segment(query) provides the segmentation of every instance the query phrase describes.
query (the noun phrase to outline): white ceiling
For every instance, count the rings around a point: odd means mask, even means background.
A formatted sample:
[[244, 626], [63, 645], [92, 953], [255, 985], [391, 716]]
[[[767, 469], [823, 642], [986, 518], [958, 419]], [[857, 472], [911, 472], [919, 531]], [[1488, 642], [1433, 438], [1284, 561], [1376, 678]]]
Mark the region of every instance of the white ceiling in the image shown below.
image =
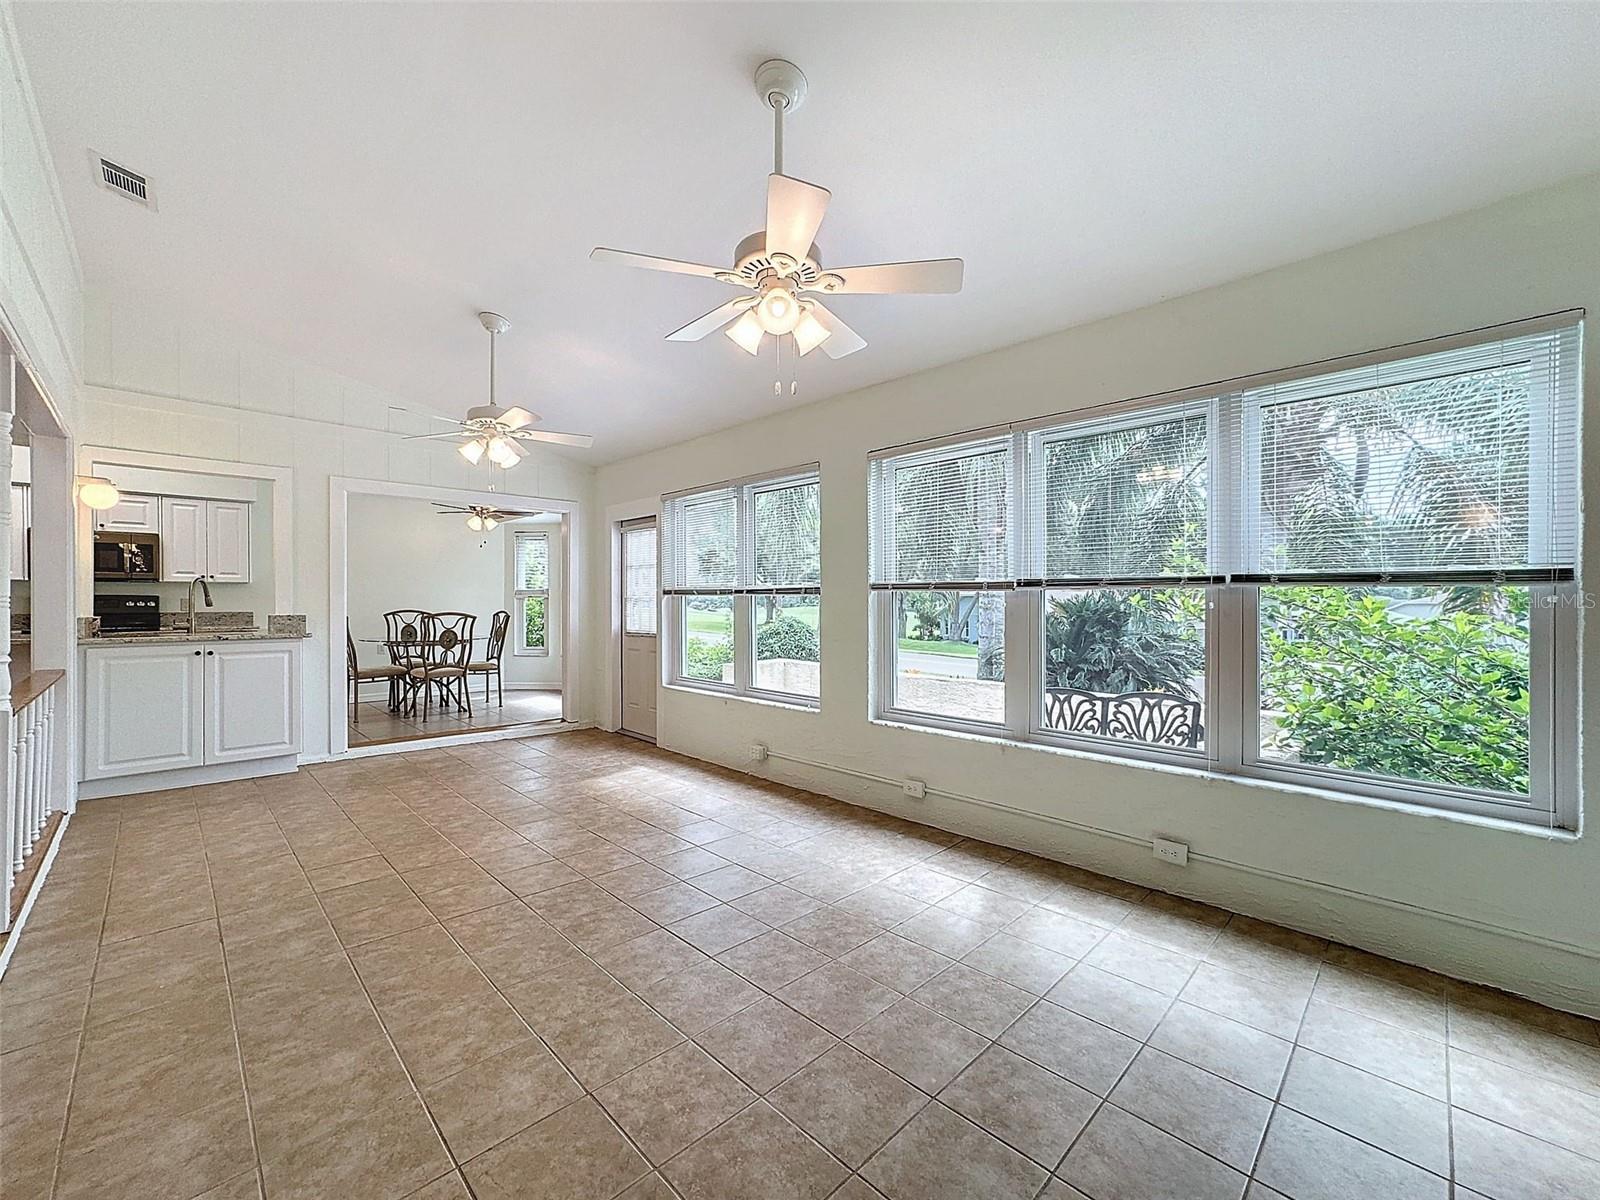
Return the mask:
[[[479, 307], [504, 312], [516, 326], [502, 343], [502, 393], [545, 414], [548, 427], [594, 432], [601, 462], [1336, 248], [1600, 168], [1600, 5], [1389, 5], [453, 4], [93, 4], [19, 2], [18, 27], [89, 282], [236, 326], [301, 357], [450, 414], [482, 399], [485, 365]], [[756, 63], [781, 53], [808, 72], [812, 94], [788, 128], [788, 170], [834, 192], [819, 244], [832, 264], [957, 255], [967, 259], [966, 291], [955, 297], [841, 297], [829, 303], [871, 343], [839, 363], [815, 354], [802, 363], [798, 398], [774, 397], [772, 357], [753, 361], [721, 336], [697, 345], [665, 344], [662, 335], [728, 298], [715, 281], [597, 266], [585, 257], [595, 244], [718, 263], [760, 225], [772, 125], [749, 84]], [[93, 184], [88, 146], [151, 176], [161, 207], [150, 214]]]

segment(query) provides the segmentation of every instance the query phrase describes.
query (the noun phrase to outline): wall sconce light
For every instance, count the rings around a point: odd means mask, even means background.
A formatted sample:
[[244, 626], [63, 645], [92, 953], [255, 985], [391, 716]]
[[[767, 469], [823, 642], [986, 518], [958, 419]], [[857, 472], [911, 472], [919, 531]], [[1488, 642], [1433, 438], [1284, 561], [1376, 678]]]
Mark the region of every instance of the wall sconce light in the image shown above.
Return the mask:
[[79, 499], [90, 509], [98, 511], [110, 509], [120, 502], [120, 493], [116, 485], [108, 478], [92, 476], [76, 476], [75, 482]]

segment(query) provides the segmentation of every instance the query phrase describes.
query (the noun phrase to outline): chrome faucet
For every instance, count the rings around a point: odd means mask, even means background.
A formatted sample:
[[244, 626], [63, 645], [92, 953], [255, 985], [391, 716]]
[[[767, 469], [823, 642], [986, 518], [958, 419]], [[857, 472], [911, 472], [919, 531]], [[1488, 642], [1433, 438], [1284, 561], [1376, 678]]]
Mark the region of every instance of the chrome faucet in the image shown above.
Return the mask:
[[214, 608], [214, 602], [207, 582], [203, 577], [197, 576], [190, 582], [188, 593], [189, 630], [191, 634], [197, 631], [195, 619], [195, 586], [198, 584], [203, 594], [205, 606]]

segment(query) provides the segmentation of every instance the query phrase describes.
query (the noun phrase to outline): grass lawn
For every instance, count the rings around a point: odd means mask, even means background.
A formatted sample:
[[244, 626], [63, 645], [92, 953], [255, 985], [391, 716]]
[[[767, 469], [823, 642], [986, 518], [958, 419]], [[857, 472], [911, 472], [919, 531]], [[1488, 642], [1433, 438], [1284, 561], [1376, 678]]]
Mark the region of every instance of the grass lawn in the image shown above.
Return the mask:
[[[686, 624], [690, 632], [711, 634], [732, 637], [732, 610], [710, 610], [689, 608], [686, 613]], [[816, 628], [819, 620], [820, 605], [786, 607], [781, 610], [781, 615], [795, 618]], [[758, 620], [761, 612], [761, 598], [756, 597], [756, 613]]]
[[968, 643], [937, 640], [926, 640], [907, 638], [901, 638], [898, 643], [901, 650], [964, 657], [977, 657], [978, 647]]

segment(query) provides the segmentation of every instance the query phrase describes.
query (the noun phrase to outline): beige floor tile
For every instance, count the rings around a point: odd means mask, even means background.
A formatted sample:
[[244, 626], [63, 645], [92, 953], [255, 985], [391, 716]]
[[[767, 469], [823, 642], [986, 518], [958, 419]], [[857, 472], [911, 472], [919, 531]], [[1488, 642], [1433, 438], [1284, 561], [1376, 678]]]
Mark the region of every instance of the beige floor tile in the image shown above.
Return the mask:
[[1449, 1175], [1449, 1114], [1445, 1103], [1301, 1047], [1293, 1055], [1280, 1098], [1282, 1104], [1440, 1175]]
[[594, 960], [626, 986], [633, 988], [703, 963], [708, 960], [705, 955], [666, 929], [657, 929], [639, 937], [591, 951]]
[[833, 1193], [849, 1172], [805, 1133], [764, 1102], [758, 1101], [667, 1163], [662, 1173], [686, 1200], [730, 1200], [735, 1197], [759, 1197], [763, 1200], [822, 1200]]
[[1289, 983], [1267, 982], [1207, 962], [1199, 966], [1179, 996], [1182, 1000], [1287, 1039], [1295, 1038], [1312, 989], [1311, 979]]
[[422, 1088], [422, 1095], [457, 1162], [469, 1160], [583, 1096], [583, 1088], [539, 1040], [530, 1038]]
[[[1353, 1196], [1380, 1196], [1388, 1200], [1446, 1200], [1450, 1184], [1412, 1164], [1284, 1107], [1275, 1109], [1254, 1174], [1260, 1181], [1298, 1200], [1346, 1200]], [[1517, 1193], [1519, 1200], [1529, 1193]]]
[[259, 1173], [253, 1169], [211, 1188], [194, 1199], [196, 1200], [261, 1200], [262, 1193]]
[[1037, 996], [1043, 994], [1058, 982], [1074, 964], [1074, 959], [1003, 932], [998, 932], [961, 957], [962, 962], [1006, 983]]
[[505, 1000], [492, 992], [451, 1008], [428, 1012], [402, 1024], [388, 1026], [396, 1047], [407, 1068], [419, 1084], [441, 1079], [472, 1063], [495, 1055], [528, 1037], [529, 1027]]
[[[244, 1088], [236, 1047], [231, 1037], [222, 1033], [203, 1047], [190, 1046], [170, 1055], [141, 1062], [124, 1071], [108, 1072], [92, 1058], [80, 1061], [67, 1128], [68, 1141], [81, 1144], [131, 1132], [151, 1120], [172, 1120], [195, 1110], [243, 1096]], [[7, 1055], [0, 1070], [5, 1076], [6, 1108], [25, 1102], [8, 1067], [13, 1056]], [[71, 1079], [71, 1065], [69, 1061], [63, 1079]]]
[[770, 886], [728, 901], [732, 907], [772, 926], [780, 926], [816, 910], [821, 906], [821, 902], [800, 892], [780, 884]]
[[1600, 1097], [1453, 1048], [1450, 1052], [1450, 1100], [1456, 1106], [1589, 1157], [1600, 1160]]
[[693, 884], [669, 879], [662, 887], [628, 898], [628, 903], [656, 923], [667, 924], [719, 906], [722, 900], [701, 890]]
[[1050, 1001], [1142, 1041], [1148, 1038], [1172, 1004], [1170, 995], [1084, 963], [1079, 963], [1045, 995]]
[[960, 958], [988, 938], [994, 931], [988, 927], [946, 910], [931, 907], [893, 927], [894, 933], [950, 958]]
[[1453, 1006], [1450, 1014], [1449, 1043], [1478, 1055], [1551, 1080], [1575, 1089], [1600, 1096], [1600, 1048], [1500, 1014]]
[[305, 1200], [336, 1195], [405, 1195], [447, 1172], [452, 1165], [419, 1099], [413, 1094], [394, 1099], [369, 1112], [326, 1130], [323, 1137], [310, 1139], [282, 1157], [264, 1159], [263, 1170], [268, 1200], [287, 1198]]
[[684, 971], [638, 986], [637, 993], [688, 1037], [692, 1037], [764, 998], [765, 993], [719, 963], [708, 960]]
[[784, 1002], [836, 1036], [843, 1037], [900, 1000], [900, 994], [879, 984], [841, 964], [834, 962], [821, 967], [783, 987], [776, 994]]
[[1206, 956], [1208, 962], [1268, 983], [1305, 986], [1312, 984], [1318, 975], [1326, 944], [1324, 940], [1244, 916], [1231, 917]]
[[1442, 996], [1419, 990], [1375, 976], [1324, 964], [1312, 993], [1316, 1000], [1354, 1011], [1414, 1033], [1442, 1041], [1446, 1039], [1446, 1002]]
[[112, 1196], [196, 1195], [248, 1169], [255, 1161], [243, 1092], [176, 1117], [150, 1120], [131, 1130], [98, 1140], [63, 1146], [54, 1195], [66, 1200]]
[[1456, 1178], [1462, 1184], [1497, 1200], [1573, 1200], [1600, 1195], [1600, 1160], [1586, 1157], [1458, 1109], [1453, 1114], [1453, 1128]]
[[1024, 914], [1033, 906], [1028, 902], [985, 887], [980, 883], [971, 883], [938, 901], [936, 906], [997, 930]]
[[849, 1035], [849, 1043], [924, 1091], [933, 1094], [950, 1082], [987, 1047], [989, 1040], [910, 999], [903, 999]]
[[838, 1039], [810, 1020], [769, 996], [695, 1036], [697, 1043], [759, 1094], [764, 1094], [835, 1045]]
[[1175, 997], [1181, 991], [1200, 964], [1200, 960], [1120, 932], [1112, 932], [1084, 957], [1084, 963]]
[[767, 1101], [848, 1166], [856, 1170], [929, 1100], [926, 1095], [848, 1045], [840, 1043], [771, 1091]]
[[950, 958], [893, 932], [882, 932], [869, 941], [841, 956], [838, 961], [881, 984], [904, 994], [914, 990], [951, 964]]
[[754, 1093], [695, 1044], [686, 1042], [599, 1088], [594, 1096], [650, 1160], [659, 1165], [757, 1099]]
[[[774, 881], [744, 866], [731, 863], [691, 878], [694, 887], [724, 903], [769, 887]], [[708, 848], [714, 853], [718, 852], [718, 843], [712, 843]]]
[[598, 965], [586, 958], [580, 958], [547, 974], [539, 974], [514, 984], [502, 985], [504, 995], [534, 1030], [547, 1038], [568, 1027], [581, 1024], [589, 1012], [627, 997], [629, 992]]
[[1292, 1043], [1230, 1019], [1178, 1001], [1169, 1011], [1148, 1041], [1150, 1045], [1268, 1097], [1275, 1097], [1287, 1067], [1293, 1047]]
[[767, 931], [769, 927], [754, 918], [724, 904], [672, 923], [669, 927], [678, 936], [708, 955], [714, 956]]
[[1300, 1044], [1324, 1055], [1442, 1100], [1446, 1095], [1445, 1045], [1344, 1009], [1314, 1001], [1308, 1007], [1299, 1038]]
[[668, 1022], [637, 998], [630, 995], [588, 1012], [582, 1021], [565, 1026], [547, 1037], [549, 1045], [584, 1086], [591, 1091], [645, 1062], [682, 1041], [684, 1036]]
[[980, 1196], [988, 1200], [1029, 1200], [1042, 1188], [1048, 1173], [1032, 1161], [936, 1101], [923, 1109], [862, 1169], [862, 1176], [891, 1200], [966, 1200]]
[[585, 1097], [535, 1124], [462, 1166], [479, 1200], [609, 1200], [648, 1173], [648, 1165], [592, 1098]]
[[740, 944], [718, 955], [716, 960], [764, 990], [773, 992], [828, 963], [829, 958], [814, 948], [796, 940], [780, 930], [772, 930]]
[[[1060, 1178], [1099, 1200], [1239, 1200], [1246, 1183], [1246, 1177], [1169, 1134], [1109, 1104], [1100, 1109], [1056, 1171]], [[1350, 1193], [1347, 1200], [1366, 1193]]]
[[856, 913], [832, 906], [824, 906], [786, 924], [782, 929], [786, 934], [811, 946], [831, 958], [836, 958], [880, 935], [883, 926]]
[[955, 963], [911, 993], [911, 998], [987, 1038], [996, 1038], [1034, 1002], [1035, 996], [962, 963]]
[[83, 1026], [89, 1003], [91, 987], [84, 985], [66, 991], [47, 994], [34, 999], [14, 1001], [0, 989], [0, 1001], [4, 1006], [5, 1021], [0, 1028], [0, 1052], [7, 1053], [65, 1036], [76, 1034]]
[[1054, 1167], [1099, 1106], [1099, 1097], [997, 1045], [988, 1048], [937, 1096], [939, 1101], [1048, 1169]]
[[999, 1038], [1000, 1044], [1099, 1095], [1109, 1092], [1139, 1049], [1139, 1042], [1050, 1002], [1041, 999]]
[[931, 866], [919, 864], [901, 871], [884, 880], [884, 886], [929, 904], [933, 904], [961, 890], [966, 885], [963, 880], [944, 873]]
[[283, 1056], [262, 1067], [246, 1062], [250, 1101], [258, 1153], [264, 1158], [284, 1157], [308, 1142], [326, 1136], [329, 1129], [413, 1093], [413, 1085], [388, 1042], [375, 1038], [364, 1045], [330, 1051], [314, 1045], [301, 1055]]
[[1250, 1171], [1272, 1110], [1271, 1101], [1244, 1088], [1148, 1046], [1140, 1052], [1109, 1096], [1109, 1102], [1241, 1171]]

